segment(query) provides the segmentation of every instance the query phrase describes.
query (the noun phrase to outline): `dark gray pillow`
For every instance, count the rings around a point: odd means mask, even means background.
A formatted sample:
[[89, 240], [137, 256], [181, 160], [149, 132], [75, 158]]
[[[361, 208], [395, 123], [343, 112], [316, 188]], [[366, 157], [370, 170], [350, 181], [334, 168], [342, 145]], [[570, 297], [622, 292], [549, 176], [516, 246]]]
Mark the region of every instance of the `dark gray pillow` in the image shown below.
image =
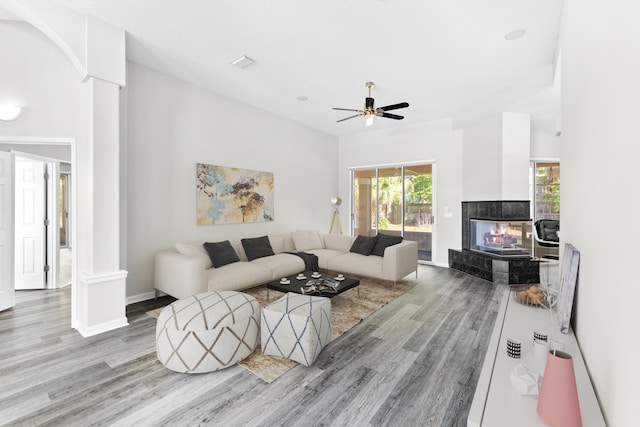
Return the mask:
[[372, 251], [375, 246], [377, 240], [377, 236], [370, 237], [358, 235], [350, 248], [350, 252], [369, 256], [372, 252]]
[[274, 252], [272, 248], [269, 240], [267, 236], [262, 237], [241, 239], [242, 244], [248, 260], [250, 261], [259, 258], [274, 255]]
[[204, 243], [203, 245], [209, 256], [211, 260], [214, 267], [217, 268], [222, 266], [240, 261], [238, 256], [232, 246], [228, 240], [225, 241], [212, 243], [208, 242]]
[[402, 236], [398, 236], [382, 234], [378, 234], [376, 243], [373, 249], [371, 254], [378, 256], [384, 256], [384, 252], [387, 247], [392, 246], [398, 244], [402, 242], [403, 238]]

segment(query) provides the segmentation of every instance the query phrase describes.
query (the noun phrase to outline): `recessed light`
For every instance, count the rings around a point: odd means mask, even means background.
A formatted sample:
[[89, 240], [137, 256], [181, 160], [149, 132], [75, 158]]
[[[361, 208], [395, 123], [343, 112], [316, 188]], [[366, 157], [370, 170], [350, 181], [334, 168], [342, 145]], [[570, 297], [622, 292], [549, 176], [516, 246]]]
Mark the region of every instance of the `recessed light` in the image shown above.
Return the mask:
[[250, 65], [254, 62], [253, 59], [252, 59], [245, 55], [244, 55], [240, 57], [231, 62], [231, 64], [236, 66], [240, 68], [245, 68]]
[[521, 38], [526, 32], [526, 30], [522, 29], [517, 29], [512, 31], [511, 31], [505, 35], [505, 39], [511, 41], [511, 40], [515, 40]]
[[304, 96], [298, 96], [297, 99], [299, 101], [307, 101], [308, 99], [308, 97]]

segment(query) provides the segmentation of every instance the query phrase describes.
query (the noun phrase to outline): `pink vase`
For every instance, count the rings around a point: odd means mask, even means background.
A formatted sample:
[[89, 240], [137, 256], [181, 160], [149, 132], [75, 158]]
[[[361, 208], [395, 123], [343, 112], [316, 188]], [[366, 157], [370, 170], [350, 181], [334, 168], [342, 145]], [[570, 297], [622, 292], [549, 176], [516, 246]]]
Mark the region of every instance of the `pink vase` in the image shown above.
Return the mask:
[[572, 358], [569, 354], [559, 351], [554, 353], [552, 349], [548, 354], [545, 369], [538, 400], [537, 411], [540, 417], [549, 424], [555, 427], [581, 427], [582, 425], [577, 388]]

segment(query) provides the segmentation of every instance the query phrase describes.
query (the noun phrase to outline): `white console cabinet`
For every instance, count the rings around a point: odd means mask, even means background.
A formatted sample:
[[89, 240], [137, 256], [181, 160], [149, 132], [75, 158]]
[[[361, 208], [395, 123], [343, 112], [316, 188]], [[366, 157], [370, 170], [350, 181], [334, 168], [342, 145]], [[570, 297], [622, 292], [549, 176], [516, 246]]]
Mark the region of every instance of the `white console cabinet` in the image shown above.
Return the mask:
[[[516, 302], [509, 292], [505, 291], [500, 307], [470, 411], [467, 421], [467, 427], [509, 427], [548, 426], [537, 414], [537, 399], [520, 396], [511, 385], [510, 374], [513, 368], [520, 364], [543, 375], [546, 361], [533, 355], [533, 331], [550, 331], [551, 323], [548, 310], [527, 306]], [[596, 426], [606, 426], [573, 331], [568, 334], [561, 334], [557, 326], [554, 336], [564, 342], [564, 351], [573, 357], [582, 420], [585, 427]], [[509, 357], [506, 350], [508, 337], [522, 343], [522, 354], [520, 359]]]

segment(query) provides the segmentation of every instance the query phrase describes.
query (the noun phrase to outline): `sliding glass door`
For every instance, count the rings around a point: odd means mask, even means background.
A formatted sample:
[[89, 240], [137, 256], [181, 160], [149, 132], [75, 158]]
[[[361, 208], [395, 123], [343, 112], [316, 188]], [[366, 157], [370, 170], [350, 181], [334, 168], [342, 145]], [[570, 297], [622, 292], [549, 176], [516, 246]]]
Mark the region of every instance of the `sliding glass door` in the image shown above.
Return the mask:
[[354, 235], [374, 236], [378, 233], [404, 236], [405, 239], [418, 241], [419, 259], [425, 261], [431, 261], [432, 245], [432, 201], [433, 197], [432, 182], [432, 164], [415, 165], [375, 167], [363, 169], [354, 169], [352, 174], [353, 180], [353, 194], [352, 231]]
[[423, 165], [405, 166], [404, 171], [405, 202], [404, 227], [404, 237], [409, 240], [413, 240], [418, 242], [418, 260], [432, 261], [433, 233], [433, 164], [421, 164]]

